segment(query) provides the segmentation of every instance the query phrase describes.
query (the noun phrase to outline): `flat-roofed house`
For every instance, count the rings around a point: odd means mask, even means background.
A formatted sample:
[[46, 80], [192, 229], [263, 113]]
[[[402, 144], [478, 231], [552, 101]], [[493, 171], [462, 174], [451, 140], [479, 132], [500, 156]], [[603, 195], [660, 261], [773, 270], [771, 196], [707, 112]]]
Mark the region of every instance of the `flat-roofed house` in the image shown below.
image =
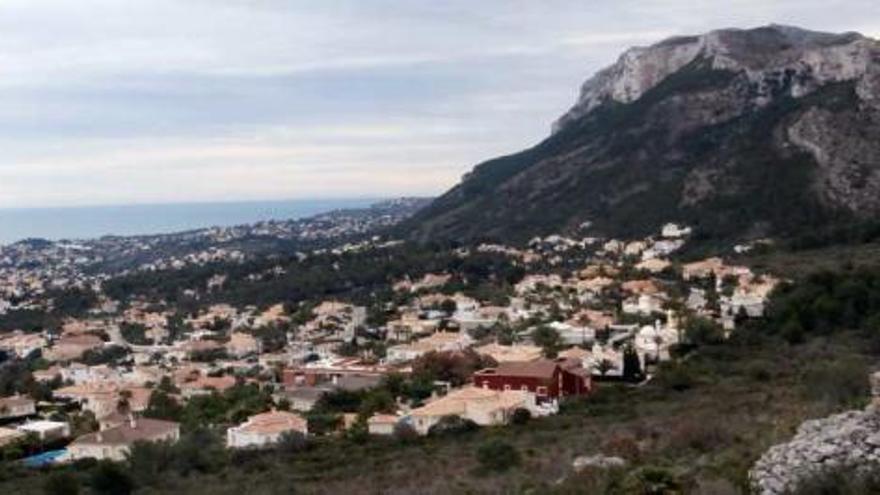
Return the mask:
[[35, 435], [42, 441], [49, 441], [64, 438], [70, 436], [70, 428], [69, 423], [57, 421], [37, 420], [39, 421], [31, 421], [17, 427], [18, 430], [27, 433], [31, 433]]

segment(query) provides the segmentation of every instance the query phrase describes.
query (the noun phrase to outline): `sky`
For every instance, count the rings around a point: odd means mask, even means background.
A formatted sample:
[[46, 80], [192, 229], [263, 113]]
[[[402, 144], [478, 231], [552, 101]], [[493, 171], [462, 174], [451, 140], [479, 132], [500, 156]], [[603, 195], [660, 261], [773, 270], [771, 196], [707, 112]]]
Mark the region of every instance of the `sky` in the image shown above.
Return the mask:
[[752, 27], [776, 22], [829, 31], [857, 31], [880, 38], [880, 3], [876, 0], [578, 0], [308, 0], [0, 0], [0, 208], [281, 199], [374, 197], [440, 194], [480, 161], [529, 147], [548, 135], [552, 121], [574, 104], [580, 84], [597, 70], [613, 62], [626, 47], [653, 43], [671, 35], [693, 34], [724, 27]]

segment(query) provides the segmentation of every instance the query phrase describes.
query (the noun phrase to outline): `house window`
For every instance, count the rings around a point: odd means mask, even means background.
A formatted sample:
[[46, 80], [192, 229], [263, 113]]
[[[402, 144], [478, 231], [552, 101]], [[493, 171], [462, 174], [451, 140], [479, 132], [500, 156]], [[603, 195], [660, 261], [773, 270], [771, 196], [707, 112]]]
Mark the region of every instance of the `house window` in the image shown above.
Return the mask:
[[538, 388], [537, 386], [537, 392], [535, 392], [539, 395], [547, 395], [547, 387], [543, 386], [539, 386]]
[[529, 390], [527, 385], [522, 385], [521, 387], [521, 391], [527, 392]]
[[505, 384], [504, 386], [504, 390], [507, 391], [511, 390], [511, 386], [509, 384]]

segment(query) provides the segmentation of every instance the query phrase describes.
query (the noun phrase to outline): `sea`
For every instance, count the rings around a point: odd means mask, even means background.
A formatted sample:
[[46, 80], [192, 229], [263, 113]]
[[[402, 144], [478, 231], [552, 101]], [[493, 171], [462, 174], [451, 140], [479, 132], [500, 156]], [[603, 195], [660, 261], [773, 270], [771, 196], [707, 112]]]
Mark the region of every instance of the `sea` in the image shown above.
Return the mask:
[[106, 235], [134, 235], [168, 233], [219, 226], [229, 226], [254, 223], [267, 220], [282, 220], [303, 218], [338, 209], [368, 207], [383, 198], [358, 198], [354, 199], [307, 199], [268, 201], [194, 203], [36, 208], [12, 208], [0, 209], [0, 244], [10, 244], [20, 240], [35, 238], [52, 240], [85, 239], [100, 237]]

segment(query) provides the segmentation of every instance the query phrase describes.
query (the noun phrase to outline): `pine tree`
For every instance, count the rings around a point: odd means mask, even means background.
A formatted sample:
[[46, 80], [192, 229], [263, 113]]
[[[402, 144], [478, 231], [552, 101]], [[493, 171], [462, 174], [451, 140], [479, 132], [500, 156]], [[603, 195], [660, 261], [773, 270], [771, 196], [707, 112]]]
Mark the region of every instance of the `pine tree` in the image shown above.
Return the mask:
[[625, 380], [633, 382], [641, 381], [643, 377], [643, 373], [641, 367], [641, 363], [638, 354], [632, 345], [628, 345], [624, 350], [623, 357], [623, 376]]

